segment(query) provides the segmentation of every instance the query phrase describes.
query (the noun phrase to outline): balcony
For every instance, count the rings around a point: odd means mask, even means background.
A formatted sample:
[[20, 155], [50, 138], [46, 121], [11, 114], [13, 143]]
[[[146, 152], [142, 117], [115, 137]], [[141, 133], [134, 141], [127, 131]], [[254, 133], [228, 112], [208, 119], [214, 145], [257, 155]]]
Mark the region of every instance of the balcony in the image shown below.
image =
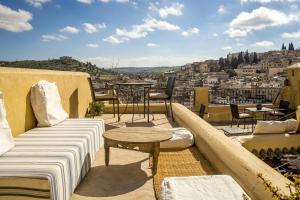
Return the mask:
[[[221, 126], [228, 126], [231, 119], [228, 105], [217, 105], [209, 104], [209, 93], [208, 88], [194, 88], [194, 103], [191, 110], [179, 103], [174, 103], [173, 108], [175, 122], [165, 116], [165, 109], [164, 104], [150, 104], [151, 113], [154, 113], [154, 120], [151, 115], [149, 124], [141, 112], [143, 110], [141, 106], [132, 123], [132, 111], [130, 105], [119, 123], [112, 115], [112, 105], [108, 103], [105, 106], [105, 114], [95, 119], [104, 119], [106, 130], [122, 127], [152, 127], [161, 128], [184, 127], [193, 133], [195, 140], [195, 148], [198, 153], [194, 156], [197, 163], [197, 167], [201, 168], [202, 175], [211, 174], [209, 175], [223, 174], [230, 175], [244, 190], [252, 199], [271, 199], [271, 193], [265, 189], [257, 173], [261, 173], [284, 193], [289, 194], [286, 185], [291, 182], [252, 153], [249, 146], [243, 146], [234, 142], [219, 130]], [[81, 73], [44, 71], [23, 69], [19, 70], [4, 68], [0, 73], [0, 89], [6, 96], [8, 119], [15, 137], [22, 133], [35, 127], [36, 123], [31, 107], [29, 93], [31, 85], [42, 79], [56, 82], [60, 91], [63, 106], [72, 118], [83, 118], [91, 98], [90, 89], [87, 80], [87, 74]], [[77, 187], [71, 197], [72, 200], [98, 199], [156, 199], [155, 192], [155, 180], [159, 180], [154, 177], [149, 166], [149, 154], [119, 149], [112, 149], [110, 166], [106, 167], [104, 163], [104, 151], [103, 146], [96, 155], [96, 160], [92, 163], [91, 170]], [[300, 77], [300, 70], [290, 74], [291, 85], [287, 88], [283, 88], [281, 95], [290, 97], [291, 104], [295, 109], [299, 104], [299, 96], [295, 95], [295, 90], [298, 95], [298, 81]], [[208, 113], [203, 120], [197, 114], [200, 104], [206, 104]], [[285, 140], [284, 144], [293, 146], [300, 143], [299, 136], [292, 136], [294, 143]], [[0, 187], [9, 183], [0, 179]], [[125, 111], [125, 105], [120, 105], [121, 112]], [[161, 159], [165, 155], [163, 151], [158, 159]], [[254, 103], [243, 107], [255, 106]], [[268, 146], [269, 142], [264, 144]]]

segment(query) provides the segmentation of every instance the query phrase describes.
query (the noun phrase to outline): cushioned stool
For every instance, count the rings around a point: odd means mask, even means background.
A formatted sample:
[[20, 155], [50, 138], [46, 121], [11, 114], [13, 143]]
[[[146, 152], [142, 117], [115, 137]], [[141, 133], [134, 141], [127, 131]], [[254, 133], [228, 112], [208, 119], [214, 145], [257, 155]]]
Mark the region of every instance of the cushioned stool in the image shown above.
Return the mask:
[[194, 143], [194, 138], [192, 133], [186, 129], [179, 127], [181, 128], [176, 128], [168, 129], [172, 132], [173, 136], [170, 140], [166, 141], [160, 143], [160, 148], [165, 149], [172, 149], [187, 148], [193, 145]]
[[235, 180], [231, 176], [223, 175], [215, 175], [211, 176], [200, 176], [178, 177], [168, 177], [163, 180], [160, 199], [163, 200], [196, 200], [194, 199], [201, 200], [238, 200], [251, 199], [247, 195]]

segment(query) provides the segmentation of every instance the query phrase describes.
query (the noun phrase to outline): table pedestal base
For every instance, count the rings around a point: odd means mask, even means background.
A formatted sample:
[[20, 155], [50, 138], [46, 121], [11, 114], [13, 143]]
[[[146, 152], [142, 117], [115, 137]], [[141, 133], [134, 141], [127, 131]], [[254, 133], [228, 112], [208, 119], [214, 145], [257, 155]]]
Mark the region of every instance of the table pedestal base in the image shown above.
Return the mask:
[[107, 166], [109, 165], [110, 153], [110, 147], [111, 147], [130, 150], [143, 152], [145, 153], [149, 153], [152, 158], [152, 165], [153, 175], [155, 175], [156, 174], [158, 159], [159, 154], [160, 150], [160, 142], [144, 143], [131, 143], [116, 141], [106, 139], [104, 140], [105, 158], [105, 165]]

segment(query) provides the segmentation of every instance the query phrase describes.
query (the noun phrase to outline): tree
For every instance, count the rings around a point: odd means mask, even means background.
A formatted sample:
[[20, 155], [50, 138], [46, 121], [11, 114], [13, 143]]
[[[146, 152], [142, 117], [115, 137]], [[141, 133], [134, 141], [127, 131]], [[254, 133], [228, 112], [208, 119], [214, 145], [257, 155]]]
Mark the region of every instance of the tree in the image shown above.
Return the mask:
[[230, 65], [232, 69], [233, 69], [237, 68], [238, 64], [238, 59], [235, 57], [234, 56], [231, 60]]
[[258, 62], [258, 59], [257, 54], [258, 53], [254, 52], [253, 59], [252, 63], [255, 64], [259, 63]]
[[219, 58], [219, 62], [218, 63], [220, 67], [221, 70], [224, 70], [225, 68], [225, 63], [224, 58], [220, 57], [222, 58]]
[[246, 64], [249, 64], [250, 59], [249, 56], [248, 50], [246, 50], [244, 58]]
[[289, 44], [288, 50], [290, 51], [294, 51], [294, 46], [292, 42], [290, 43]]
[[286, 50], [286, 46], [284, 44], [283, 42], [281, 50]]
[[228, 57], [226, 60], [225, 58], [225, 68], [228, 68], [230, 65]]
[[238, 55], [238, 64], [240, 64], [244, 63], [243, 52], [240, 52]]
[[228, 77], [232, 77], [237, 76], [236, 72], [232, 69], [227, 69], [225, 72], [230, 76]]

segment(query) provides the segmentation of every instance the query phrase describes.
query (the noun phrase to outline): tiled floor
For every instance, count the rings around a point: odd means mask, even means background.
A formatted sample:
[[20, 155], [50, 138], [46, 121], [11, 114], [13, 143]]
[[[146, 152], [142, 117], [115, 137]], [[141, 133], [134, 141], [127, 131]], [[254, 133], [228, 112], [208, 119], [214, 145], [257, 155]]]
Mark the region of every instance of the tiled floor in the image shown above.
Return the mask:
[[[110, 164], [108, 168], [104, 164], [104, 149], [102, 148], [99, 152], [91, 170], [87, 176], [77, 188], [71, 199], [74, 200], [140, 200], [153, 200], [155, 199], [153, 187], [153, 182], [151, 170], [149, 166], [148, 154], [139, 152], [111, 148]], [[142, 115], [136, 115], [133, 124], [132, 121], [132, 115], [123, 115], [120, 122], [117, 122], [116, 118], [113, 118], [113, 115], [108, 114], [101, 117], [105, 120], [106, 126], [106, 130], [119, 127], [136, 127], [140, 126], [170, 128], [175, 125], [169, 118], [168, 120], [164, 114], [156, 114], [154, 120], [151, 119], [150, 123], [146, 122]]]

